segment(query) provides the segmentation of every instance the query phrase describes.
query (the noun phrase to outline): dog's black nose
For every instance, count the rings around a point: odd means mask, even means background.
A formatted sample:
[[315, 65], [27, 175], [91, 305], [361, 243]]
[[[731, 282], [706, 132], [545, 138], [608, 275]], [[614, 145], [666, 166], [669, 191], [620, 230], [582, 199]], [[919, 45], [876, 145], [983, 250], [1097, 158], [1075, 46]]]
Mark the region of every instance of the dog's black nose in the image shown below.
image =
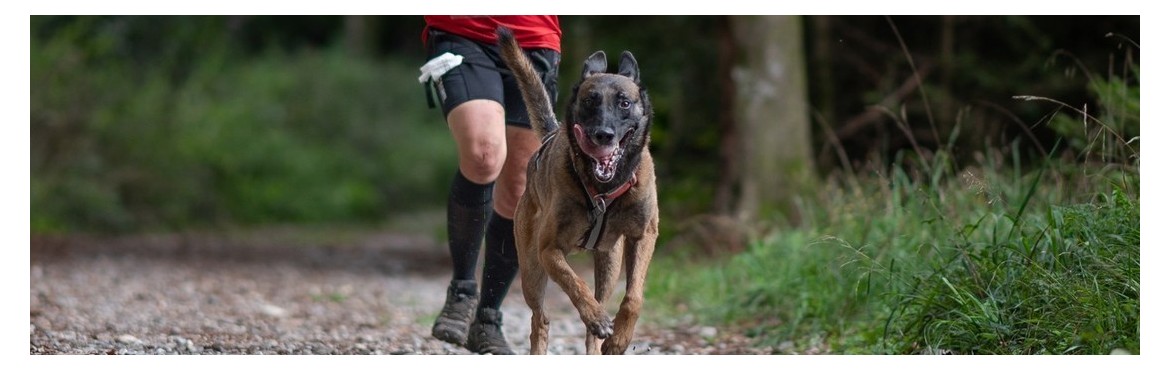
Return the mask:
[[611, 128], [601, 128], [596, 130], [593, 134], [594, 139], [597, 144], [602, 145], [608, 144], [612, 142], [615, 136], [614, 130]]

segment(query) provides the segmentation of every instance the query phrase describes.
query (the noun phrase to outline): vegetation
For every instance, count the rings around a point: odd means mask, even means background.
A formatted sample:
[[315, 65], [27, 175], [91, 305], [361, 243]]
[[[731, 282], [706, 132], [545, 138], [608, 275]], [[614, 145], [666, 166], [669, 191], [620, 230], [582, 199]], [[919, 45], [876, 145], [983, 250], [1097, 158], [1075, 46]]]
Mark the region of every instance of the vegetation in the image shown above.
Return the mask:
[[[1139, 105], [1136, 80], [1093, 78], [1090, 87], [1105, 101], [1102, 118], [1088, 117], [1078, 110], [1072, 116], [1093, 123], [1069, 139], [1082, 139], [1067, 151], [1073, 162], [1051, 155], [1035, 169], [1025, 169], [1017, 151], [988, 150], [971, 166], [957, 167], [945, 149], [906, 168], [899, 157], [893, 163], [834, 180], [826, 191], [805, 198], [800, 209], [805, 223], [795, 228], [775, 230], [750, 245], [747, 251], [713, 263], [696, 263], [679, 253], [657, 261], [648, 292], [659, 307], [675, 307], [675, 311], [658, 318], [697, 316], [700, 320], [735, 324], [767, 346], [790, 342], [796, 351], [828, 348], [835, 353], [1107, 354], [1117, 349], [1140, 354], [1140, 197], [1136, 132], [1122, 136], [1122, 125], [1137, 126], [1133, 109]], [[953, 144], [961, 134], [961, 126], [950, 137]]]
[[429, 207], [446, 195], [445, 183], [454, 171], [454, 149], [437, 110], [425, 110], [415, 66], [400, 60], [357, 59], [341, 48], [286, 50], [272, 48], [247, 57], [219, 41], [209, 41], [200, 55], [160, 52], [139, 56], [116, 33], [158, 27], [173, 33], [203, 31], [214, 18], [164, 24], [148, 23], [149, 19], [111, 20], [81, 18], [36, 41], [32, 50], [32, 226], [34, 232], [169, 229], [233, 224], [370, 222], [390, 214]]
[[[729, 18], [715, 16], [566, 16], [561, 89], [571, 85], [587, 52], [635, 50], [655, 103], [654, 142], [664, 231], [646, 294], [653, 321], [685, 320], [735, 325], [763, 345], [796, 350], [828, 349], [835, 353], [1099, 354], [1118, 349], [1140, 354], [1140, 84], [1137, 16], [1081, 17], [803, 17], [816, 172], [817, 192], [798, 195], [786, 215], [765, 219], [745, 243], [688, 245], [681, 226], [698, 215], [726, 211], [724, 136], [731, 123], [727, 93], [736, 55]], [[420, 17], [31, 17], [31, 233], [122, 232], [291, 224], [307, 227], [374, 224], [441, 207], [455, 163], [454, 148], [437, 109], [427, 109], [416, 69], [422, 58]]]
[[[1028, 354], [1049, 353], [1108, 354], [1114, 347], [1139, 352], [1140, 233], [1136, 175], [1107, 171], [1096, 172], [1091, 180], [1079, 181], [1052, 169], [1016, 176], [1000, 174], [998, 158], [936, 186], [924, 185], [898, 168], [851, 184], [840, 184], [803, 204], [809, 223], [795, 230], [777, 231], [751, 244], [746, 252], [706, 265], [670, 256], [657, 260], [648, 292], [656, 307], [680, 307], [680, 311], [665, 316], [692, 313], [704, 320], [737, 324], [769, 346], [795, 339], [798, 350], [826, 346], [844, 353], [927, 353]], [[799, 342], [809, 338], [822, 338], [828, 342]], [[1124, 178], [1125, 182], [1107, 181], [1110, 176]]]

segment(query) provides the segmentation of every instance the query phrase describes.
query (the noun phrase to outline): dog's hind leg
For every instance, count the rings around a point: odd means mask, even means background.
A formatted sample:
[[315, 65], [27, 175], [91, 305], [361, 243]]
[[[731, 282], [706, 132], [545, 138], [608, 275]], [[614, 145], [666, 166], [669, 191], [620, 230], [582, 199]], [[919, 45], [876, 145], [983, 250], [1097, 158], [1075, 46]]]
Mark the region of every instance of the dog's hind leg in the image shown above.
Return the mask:
[[[530, 354], [545, 354], [547, 350], [547, 343], [549, 327], [549, 320], [543, 308], [543, 301], [548, 279], [540, 264], [538, 248], [533, 230], [532, 222], [528, 219], [534, 215], [529, 213], [517, 212], [515, 233], [517, 253], [523, 296], [532, 313], [530, 330]], [[525, 197], [521, 199], [519, 206], [523, 209], [531, 209], [530, 199]]]
[[649, 264], [654, 251], [657, 235], [655, 226], [654, 233], [647, 233], [639, 239], [626, 239], [630, 242], [625, 247], [624, 263], [626, 267], [627, 276], [625, 295], [615, 319], [615, 330], [614, 335], [605, 340], [602, 346], [602, 353], [607, 354], [623, 355], [633, 337], [635, 327], [642, 307], [645, 279]]
[[532, 313], [531, 321], [530, 350], [530, 355], [541, 355], [547, 353], [547, 348], [549, 328], [549, 319], [543, 307], [543, 303], [548, 277], [539, 266], [527, 266], [521, 265], [521, 271], [522, 287], [525, 300]]
[[[625, 242], [620, 240], [618, 245], [611, 249], [598, 250], [594, 254], [595, 300], [604, 308], [613, 291], [621, 271], [621, 257], [622, 255], [620, 247]], [[601, 354], [601, 339], [591, 333], [587, 333], [586, 340], [586, 350], [587, 354]]]

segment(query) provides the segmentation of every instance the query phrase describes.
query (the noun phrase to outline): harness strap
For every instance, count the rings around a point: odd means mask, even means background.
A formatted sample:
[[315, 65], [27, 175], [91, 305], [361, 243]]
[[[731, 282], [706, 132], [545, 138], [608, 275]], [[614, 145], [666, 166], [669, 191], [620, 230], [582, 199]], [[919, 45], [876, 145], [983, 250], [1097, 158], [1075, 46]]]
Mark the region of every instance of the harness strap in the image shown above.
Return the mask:
[[631, 179], [622, 185], [606, 193], [599, 193], [586, 184], [577, 174], [575, 163], [571, 161], [573, 163], [574, 175], [589, 198], [589, 202], [592, 206], [589, 215], [590, 227], [582, 238], [585, 242], [582, 247], [588, 250], [596, 250], [600, 237], [604, 234], [604, 230], [606, 225], [608, 206], [618, 198], [626, 193], [637, 181], [636, 175], [631, 177]]

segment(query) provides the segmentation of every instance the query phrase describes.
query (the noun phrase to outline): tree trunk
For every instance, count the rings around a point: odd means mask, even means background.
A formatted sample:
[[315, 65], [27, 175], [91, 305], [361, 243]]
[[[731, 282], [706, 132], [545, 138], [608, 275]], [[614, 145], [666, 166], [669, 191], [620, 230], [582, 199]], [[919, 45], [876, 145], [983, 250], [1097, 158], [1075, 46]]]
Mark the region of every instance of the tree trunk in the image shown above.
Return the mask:
[[[939, 108], [941, 120], [940, 124], [947, 128], [953, 127], [952, 123], [956, 121], [954, 103], [951, 94], [951, 88], [954, 65], [956, 16], [952, 15], [943, 15], [941, 20], [940, 51], [939, 61], [940, 77], [940, 89], [942, 92], [940, 95]], [[944, 143], [937, 143], [941, 146]]]
[[836, 120], [835, 114], [836, 108], [834, 103], [837, 99], [835, 90], [832, 88], [836, 85], [832, 79], [832, 62], [833, 37], [831, 29], [833, 17], [821, 15], [819, 16], [809, 16], [813, 24], [813, 60], [817, 61], [814, 66], [815, 72], [814, 80], [822, 84], [817, 86], [820, 93], [816, 98], [816, 107], [830, 126], [835, 126]]
[[739, 179], [740, 192], [735, 214], [742, 223], [771, 217], [777, 211], [791, 222], [800, 222], [792, 200], [797, 193], [811, 187], [813, 181], [811, 140], [801, 19], [799, 16], [737, 16], [730, 19], [732, 32], [737, 51], [737, 61], [731, 72], [735, 87], [734, 112], [736, 116], [738, 143], [737, 153], [742, 164]]
[[347, 50], [352, 54], [362, 56], [366, 55], [370, 52], [372, 39], [370, 23], [370, 16], [348, 15], [344, 17], [344, 43]]
[[739, 150], [739, 135], [736, 130], [735, 117], [735, 84], [732, 78], [732, 69], [736, 61], [736, 45], [730, 26], [730, 16], [721, 16], [718, 26], [718, 56], [716, 73], [720, 81], [718, 122], [720, 139], [719, 158], [719, 177], [716, 184], [713, 200], [713, 209], [716, 214], [724, 216], [733, 216], [735, 211], [737, 188], [741, 174], [741, 162]]

